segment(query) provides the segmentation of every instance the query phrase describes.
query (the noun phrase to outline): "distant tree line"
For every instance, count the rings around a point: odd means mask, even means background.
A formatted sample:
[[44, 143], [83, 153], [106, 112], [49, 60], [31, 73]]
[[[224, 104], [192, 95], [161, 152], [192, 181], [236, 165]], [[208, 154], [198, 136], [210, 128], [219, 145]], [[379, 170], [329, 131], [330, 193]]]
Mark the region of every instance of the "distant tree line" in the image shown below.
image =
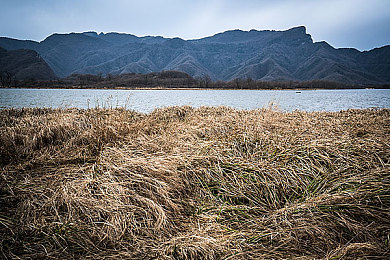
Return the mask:
[[354, 85], [331, 81], [316, 80], [306, 81], [268, 81], [254, 80], [249, 78], [243, 79], [236, 79], [229, 81], [213, 81], [209, 76], [205, 76], [194, 78], [184, 72], [174, 71], [164, 71], [145, 74], [139, 74], [133, 73], [117, 75], [108, 74], [104, 76], [101, 74], [96, 75], [88, 74], [73, 74], [65, 78], [53, 80], [15, 80], [12, 74], [2, 71], [0, 75], [1, 87], [32, 88], [93, 88], [102, 89], [106, 88], [113, 89], [166, 88], [171, 89], [183, 88], [228, 89], [334, 89], [357, 88], [390, 88], [390, 85]]

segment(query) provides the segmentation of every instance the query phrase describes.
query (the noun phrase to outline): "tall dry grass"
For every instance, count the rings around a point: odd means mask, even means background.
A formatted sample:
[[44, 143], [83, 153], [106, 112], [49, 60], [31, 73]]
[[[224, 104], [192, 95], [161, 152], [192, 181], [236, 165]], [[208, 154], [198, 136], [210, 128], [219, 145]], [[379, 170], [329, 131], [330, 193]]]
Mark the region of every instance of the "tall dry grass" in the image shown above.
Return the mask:
[[337, 259], [387, 259], [390, 253], [390, 173], [389, 168], [390, 110], [353, 110], [338, 112], [298, 112], [284, 113], [269, 109], [242, 111], [224, 107], [212, 108], [171, 107], [156, 110], [147, 115], [121, 109], [66, 110], [50, 109], [9, 109], [0, 111], [0, 255], [10, 259], [62, 258], [103, 259], [107, 258], [150, 259]]

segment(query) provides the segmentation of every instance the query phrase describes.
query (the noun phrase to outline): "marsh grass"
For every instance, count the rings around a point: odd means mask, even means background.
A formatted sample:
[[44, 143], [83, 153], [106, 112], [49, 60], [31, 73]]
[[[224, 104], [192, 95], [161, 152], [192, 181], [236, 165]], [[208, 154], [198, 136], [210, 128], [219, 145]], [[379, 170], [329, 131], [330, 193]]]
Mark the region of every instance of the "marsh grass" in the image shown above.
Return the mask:
[[142, 114], [122, 109], [5, 109], [0, 111], [0, 252], [2, 257], [12, 259], [46, 258], [143, 259], [276, 259], [281, 258], [324, 259], [389, 258], [390, 246], [390, 173], [389, 169], [390, 111], [385, 109], [377, 110], [351, 110], [339, 112], [278, 112], [273, 109], [243, 111], [224, 107], [210, 108], [173, 107], [156, 110], [149, 114]]

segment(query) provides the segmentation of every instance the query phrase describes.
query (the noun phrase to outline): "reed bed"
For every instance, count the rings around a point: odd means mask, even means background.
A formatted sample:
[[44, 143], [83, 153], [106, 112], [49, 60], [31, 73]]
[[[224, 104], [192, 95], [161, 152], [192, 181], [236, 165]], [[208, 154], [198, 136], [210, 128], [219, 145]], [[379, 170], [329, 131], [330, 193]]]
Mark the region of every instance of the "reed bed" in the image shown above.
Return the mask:
[[390, 109], [351, 110], [338, 112], [279, 112], [274, 109], [238, 110], [225, 107], [172, 107], [155, 110], [148, 115], [122, 109], [0, 109], [0, 256], [6, 259], [37, 259], [44, 258], [67, 259], [354, 259], [390, 259]]

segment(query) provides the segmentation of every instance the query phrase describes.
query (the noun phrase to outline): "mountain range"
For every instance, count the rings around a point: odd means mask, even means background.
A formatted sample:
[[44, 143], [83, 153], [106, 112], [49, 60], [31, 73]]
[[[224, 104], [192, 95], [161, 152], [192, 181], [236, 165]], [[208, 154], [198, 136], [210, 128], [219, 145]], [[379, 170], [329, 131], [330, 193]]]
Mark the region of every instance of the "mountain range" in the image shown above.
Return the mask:
[[[10, 54], [17, 49], [25, 49], [32, 50], [49, 65], [50, 69], [42, 74], [49, 75], [51, 70], [59, 77], [66, 77], [72, 74], [97, 74], [106, 75], [110, 74], [145, 73], [172, 70], [185, 72], [194, 77], [202, 77], [207, 76], [214, 80], [232, 80], [238, 78], [248, 78], [265, 81], [300, 81], [321, 80], [334, 81], [350, 84], [390, 84], [390, 46], [388, 45], [368, 51], [361, 51], [351, 48], [334, 48], [326, 42], [314, 42], [304, 26], [300, 26], [283, 31], [265, 30], [261, 31], [255, 30], [246, 31], [238, 30], [231, 30], [208, 37], [194, 40], [184, 40], [180, 38], [166, 38], [158, 36], [151, 36], [139, 37], [130, 34], [86, 32], [82, 33], [54, 34], [40, 42], [0, 37], [0, 47], [4, 48]], [[20, 79], [24, 77], [22, 72], [18, 72]], [[4, 64], [3, 59], [0, 55], [0, 64]]]

